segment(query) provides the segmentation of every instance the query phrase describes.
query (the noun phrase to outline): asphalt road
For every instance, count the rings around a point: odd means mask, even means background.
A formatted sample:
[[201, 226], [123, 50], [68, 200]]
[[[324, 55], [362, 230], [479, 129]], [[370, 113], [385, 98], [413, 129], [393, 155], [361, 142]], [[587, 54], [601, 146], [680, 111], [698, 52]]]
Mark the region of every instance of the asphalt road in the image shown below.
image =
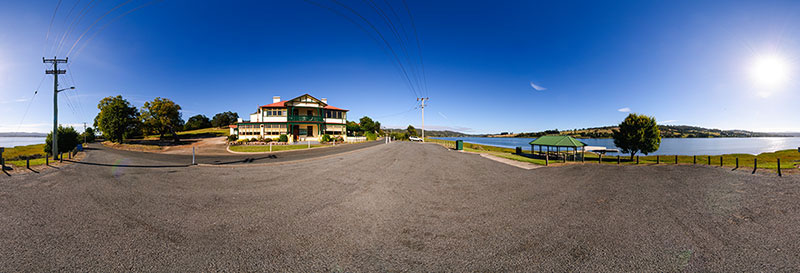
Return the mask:
[[421, 271], [800, 271], [800, 178], [753, 175], [721, 168], [694, 166], [600, 166], [592, 164], [524, 170], [470, 154], [450, 151], [433, 144], [398, 142], [308, 160], [268, 164], [177, 167], [163, 167], [163, 159], [132, 156], [116, 151], [91, 151], [86, 162], [117, 162], [117, 168], [99, 164], [72, 164], [57, 171], [0, 178], [0, 271]]

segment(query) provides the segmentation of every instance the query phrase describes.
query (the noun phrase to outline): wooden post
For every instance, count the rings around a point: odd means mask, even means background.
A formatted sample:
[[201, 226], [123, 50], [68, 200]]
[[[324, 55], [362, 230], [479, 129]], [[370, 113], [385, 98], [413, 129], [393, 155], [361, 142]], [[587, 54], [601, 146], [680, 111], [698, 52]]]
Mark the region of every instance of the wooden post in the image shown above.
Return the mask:
[[708, 165], [711, 165], [711, 156], [708, 156], [707, 160], [709, 161], [707, 161]]
[[636, 156], [636, 163], [638, 166], [639, 162], [639, 156]]
[[544, 165], [548, 166], [549, 164], [549, 153], [545, 154], [545, 161], [546, 159], [545, 163], [547, 163]]
[[678, 164], [678, 155], [675, 155], [675, 164]]
[[601, 165], [602, 161], [602, 154], [599, 154], [598, 164], [599, 162]]
[[59, 154], [59, 163], [63, 163], [63, 152], [62, 152], [60, 153]]
[[736, 169], [740, 168], [739, 167], [739, 159], [740, 158], [736, 157]]
[[49, 166], [49, 155], [47, 155], [46, 158], [46, 166]]
[[777, 164], [778, 164], [777, 168], [778, 176], [780, 177], [782, 176], [780, 162], [780, 158], [777, 158]]
[[757, 169], [757, 158], [754, 158], [754, 169], [752, 173], [755, 174]]
[[1, 167], [0, 171], [5, 171], [5, 161], [3, 157], [1, 155], [0, 157], [0, 169]]
[[723, 165], [723, 156], [720, 156], [720, 167], [724, 166]]
[[657, 164], [660, 164], [660, 157], [661, 156], [657, 155]]
[[693, 158], [693, 164], [696, 164], [696, 155], [694, 155]]
[[28, 168], [29, 170], [30, 166], [30, 162], [29, 164], [30, 158], [26, 158], [26, 168]]
[[617, 156], [617, 162], [619, 166], [620, 163], [620, 155]]

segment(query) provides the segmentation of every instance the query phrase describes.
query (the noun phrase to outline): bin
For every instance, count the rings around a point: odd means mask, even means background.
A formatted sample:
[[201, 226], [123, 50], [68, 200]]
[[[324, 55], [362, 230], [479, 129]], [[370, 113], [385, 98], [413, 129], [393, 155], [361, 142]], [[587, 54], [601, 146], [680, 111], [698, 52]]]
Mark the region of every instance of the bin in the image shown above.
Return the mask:
[[458, 150], [463, 150], [463, 140], [456, 140], [456, 145], [455, 149]]

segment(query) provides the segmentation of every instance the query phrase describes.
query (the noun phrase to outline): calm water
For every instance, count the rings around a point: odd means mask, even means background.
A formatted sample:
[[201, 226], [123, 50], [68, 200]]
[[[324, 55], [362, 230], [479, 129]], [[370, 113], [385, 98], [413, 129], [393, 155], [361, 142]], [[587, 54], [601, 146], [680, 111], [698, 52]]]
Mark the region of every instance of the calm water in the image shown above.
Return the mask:
[[[800, 147], [800, 137], [766, 137], [762, 138], [662, 138], [659, 150], [650, 154], [655, 155], [717, 155], [735, 153], [757, 154], [765, 152], [773, 152], [778, 150], [793, 149]], [[536, 138], [497, 138], [475, 137], [442, 137], [436, 139], [453, 140], [461, 139], [465, 142], [509, 148], [520, 147], [529, 151], [531, 145], [527, 144]], [[578, 139], [589, 146], [601, 146], [609, 148], [616, 148], [612, 139]]]
[[22, 146], [36, 144], [41, 144], [45, 143], [45, 137], [0, 137], [0, 147], [7, 147]]

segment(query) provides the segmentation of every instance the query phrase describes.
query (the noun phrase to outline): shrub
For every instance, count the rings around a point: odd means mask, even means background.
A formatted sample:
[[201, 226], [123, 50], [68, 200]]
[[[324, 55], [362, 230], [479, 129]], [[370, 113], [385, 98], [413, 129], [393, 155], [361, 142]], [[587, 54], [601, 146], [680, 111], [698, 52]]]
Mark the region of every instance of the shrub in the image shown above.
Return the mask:
[[236, 141], [238, 140], [238, 136], [236, 135], [229, 135], [227, 138], [228, 141], [231, 142]]
[[331, 142], [331, 136], [327, 134], [325, 134], [322, 136], [322, 140], [320, 141], [325, 142]]
[[365, 132], [364, 135], [368, 141], [372, 141], [377, 139], [377, 135], [375, 133], [371, 132]]
[[285, 134], [281, 134], [279, 137], [279, 142], [288, 142], [288, 136]]
[[255, 142], [259, 140], [254, 137], [249, 139], [250, 142]]
[[[79, 135], [73, 127], [66, 127], [58, 126], [58, 152], [61, 153], [68, 152], [74, 149], [80, 142]], [[52, 154], [52, 132], [47, 135], [44, 150], [45, 153]]]

